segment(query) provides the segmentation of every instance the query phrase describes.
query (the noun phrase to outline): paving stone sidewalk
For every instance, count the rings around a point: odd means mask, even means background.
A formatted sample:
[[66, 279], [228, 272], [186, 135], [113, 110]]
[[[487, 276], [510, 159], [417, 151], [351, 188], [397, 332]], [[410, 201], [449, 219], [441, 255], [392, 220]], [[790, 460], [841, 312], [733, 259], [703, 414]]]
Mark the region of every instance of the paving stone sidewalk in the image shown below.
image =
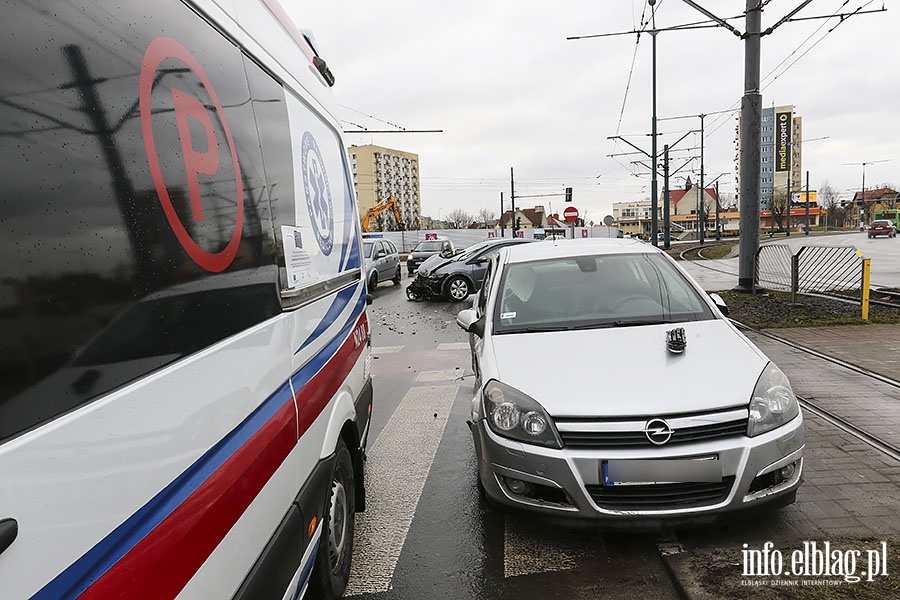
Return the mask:
[[[796, 504], [761, 517], [745, 519], [723, 527], [678, 532], [677, 537], [685, 550], [665, 559], [682, 584], [688, 597], [700, 599], [722, 597], [723, 588], [711, 586], [699, 564], [708, 561], [719, 577], [740, 584], [743, 543], [757, 549], [769, 541], [785, 551], [808, 541], [839, 543], [853, 547], [877, 540], [891, 540], [892, 569], [898, 569], [896, 541], [900, 538], [900, 462], [877, 450], [808, 411], [804, 415], [806, 426], [806, 452], [804, 462], [804, 482], [799, 489]], [[823, 361], [752, 331], [746, 335], [786, 372], [796, 393], [896, 447], [900, 447], [900, 388], [875, 380], [839, 365]], [[900, 380], [900, 325], [865, 325], [859, 326], [779, 329], [770, 333], [892, 379]], [[746, 597], [736, 587], [726, 597]]]

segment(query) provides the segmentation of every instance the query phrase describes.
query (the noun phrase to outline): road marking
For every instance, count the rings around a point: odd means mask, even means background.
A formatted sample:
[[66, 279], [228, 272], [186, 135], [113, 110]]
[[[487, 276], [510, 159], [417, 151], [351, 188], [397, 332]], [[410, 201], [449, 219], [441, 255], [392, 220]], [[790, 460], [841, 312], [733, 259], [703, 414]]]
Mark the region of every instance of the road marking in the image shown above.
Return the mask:
[[438, 344], [437, 349], [440, 350], [469, 350], [470, 346], [468, 342], [463, 342], [459, 343], [444, 343]]
[[381, 347], [372, 347], [372, 354], [382, 354], [397, 353], [401, 351], [405, 346], [383, 346]]
[[579, 560], [583, 555], [577, 543], [562, 536], [534, 520], [507, 515], [504, 540], [504, 574], [506, 578], [549, 572], [555, 572], [576, 569]]
[[418, 373], [416, 377], [416, 381], [421, 382], [429, 382], [452, 381], [462, 378], [465, 373], [462, 369], [455, 368], [457, 369], [451, 369], [431, 371], [423, 371]]
[[366, 474], [367, 512], [357, 514], [354, 553], [346, 595], [383, 592], [388, 590], [420, 497], [459, 387], [451, 385], [436, 386], [418, 386], [410, 389], [367, 454]]

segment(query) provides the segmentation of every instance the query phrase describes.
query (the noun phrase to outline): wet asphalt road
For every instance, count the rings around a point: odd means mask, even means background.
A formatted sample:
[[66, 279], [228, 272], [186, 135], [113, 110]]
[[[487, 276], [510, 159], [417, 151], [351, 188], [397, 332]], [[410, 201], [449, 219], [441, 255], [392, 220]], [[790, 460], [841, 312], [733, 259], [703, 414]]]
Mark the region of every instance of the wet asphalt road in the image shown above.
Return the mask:
[[480, 500], [475, 486], [474, 447], [466, 424], [473, 393], [473, 380], [466, 335], [455, 325], [455, 313], [469, 305], [439, 301], [409, 302], [403, 292], [410, 279], [405, 275], [401, 286], [383, 282], [374, 292], [369, 316], [373, 338], [373, 373], [375, 396], [367, 469], [368, 510], [358, 518], [353, 568], [347, 597], [407, 600], [432, 599], [500, 599], [675, 598], [679, 597], [663, 565], [655, 535], [605, 532], [575, 525], [563, 525], [530, 515], [508, 515], [493, 509]]

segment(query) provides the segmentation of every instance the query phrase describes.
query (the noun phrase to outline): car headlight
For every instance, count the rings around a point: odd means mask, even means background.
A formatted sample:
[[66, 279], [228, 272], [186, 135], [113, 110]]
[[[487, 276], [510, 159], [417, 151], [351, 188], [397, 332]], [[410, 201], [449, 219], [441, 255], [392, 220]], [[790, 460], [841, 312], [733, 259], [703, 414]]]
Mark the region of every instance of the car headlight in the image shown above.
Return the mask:
[[777, 366], [770, 362], [763, 371], [756, 384], [749, 408], [748, 436], [752, 437], [772, 430], [784, 425], [799, 415], [799, 405], [787, 377]]
[[497, 435], [526, 443], [556, 448], [562, 448], [561, 441], [549, 416], [538, 402], [521, 392], [495, 380], [491, 380], [485, 386], [483, 392], [484, 415], [490, 429]]

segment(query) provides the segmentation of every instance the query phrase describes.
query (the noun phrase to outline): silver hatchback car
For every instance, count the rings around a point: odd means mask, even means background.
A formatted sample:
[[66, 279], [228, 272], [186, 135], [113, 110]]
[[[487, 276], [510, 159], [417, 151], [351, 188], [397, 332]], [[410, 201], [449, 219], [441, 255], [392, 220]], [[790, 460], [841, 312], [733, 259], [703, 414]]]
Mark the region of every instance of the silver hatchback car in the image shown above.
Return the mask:
[[782, 506], [793, 502], [801, 479], [804, 445], [803, 418], [787, 377], [728, 320], [720, 297], [708, 295], [663, 251], [635, 240], [599, 239], [521, 245], [502, 250], [490, 265], [482, 288], [471, 308], [458, 313], [457, 323], [469, 333], [477, 391], [472, 403], [470, 424], [477, 456], [480, 489], [494, 504], [543, 512], [635, 524], [644, 521], [710, 521], [721, 515], [757, 506]]

